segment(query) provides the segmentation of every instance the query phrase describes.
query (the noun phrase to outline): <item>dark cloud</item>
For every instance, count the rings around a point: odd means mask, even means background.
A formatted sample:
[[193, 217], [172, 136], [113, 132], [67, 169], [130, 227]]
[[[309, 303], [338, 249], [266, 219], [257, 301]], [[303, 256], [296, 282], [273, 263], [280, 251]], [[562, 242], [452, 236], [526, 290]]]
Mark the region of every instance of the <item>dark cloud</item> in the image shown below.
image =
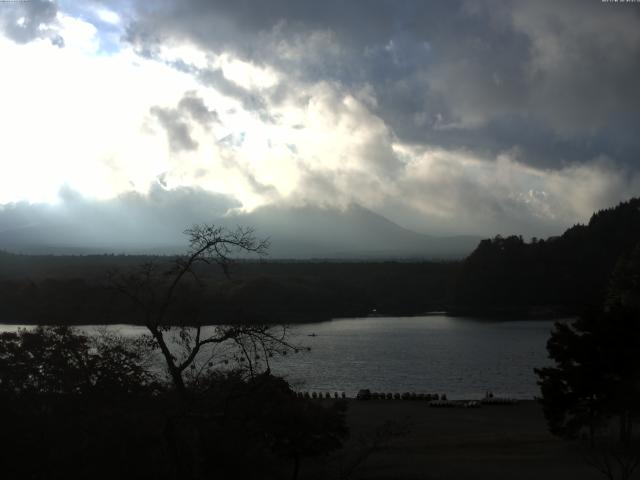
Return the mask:
[[62, 37], [56, 33], [51, 27], [57, 23], [56, 18], [58, 10], [56, 2], [47, 0], [30, 0], [22, 2], [8, 2], [0, 4], [0, 25], [6, 36], [18, 43], [27, 43], [39, 38], [49, 38], [53, 44], [63, 48], [64, 42]]
[[273, 185], [269, 185], [264, 183], [257, 180], [254, 174], [245, 169], [242, 172], [249, 186], [253, 192], [265, 198], [275, 199], [279, 197], [279, 194], [277, 190]]
[[166, 130], [170, 148], [173, 152], [188, 151], [192, 151], [198, 149], [198, 144], [192, 137], [191, 132], [190, 121], [194, 121], [198, 123], [206, 129], [210, 129], [213, 124], [220, 122], [217, 112], [208, 108], [202, 99], [197, 96], [194, 92], [187, 92], [178, 103], [177, 108], [164, 108], [156, 106], [151, 108], [150, 112], [158, 121], [162, 127]]
[[543, 116], [563, 133], [586, 132], [595, 131], [612, 120], [628, 112], [637, 112], [640, 106], [640, 94], [636, 87], [640, 72], [640, 9], [623, 5], [622, 8], [610, 8], [606, 3], [573, 1], [560, 4], [554, 2], [516, 3], [511, 14], [511, 25], [514, 30], [527, 36], [530, 42], [530, 54], [527, 66], [531, 84], [530, 103], [532, 112]]
[[[166, 0], [134, 3], [121, 18], [126, 24], [126, 38], [140, 55], [163, 62], [199, 81], [203, 90], [210, 88], [237, 101], [236, 109], [250, 112], [269, 126], [255, 133], [256, 124], [236, 126], [217, 143], [220, 164], [235, 178], [242, 177], [246, 189], [271, 205], [285, 202], [343, 208], [355, 201], [413, 229], [425, 232], [554, 234], [602, 208], [640, 191], [640, 137], [636, 134], [640, 118], [640, 6], [632, 4], [569, 0], [512, 1], [326, 0], [225, 1], [221, 0]], [[196, 130], [211, 131], [220, 121], [219, 114], [194, 92], [187, 92], [176, 104], [152, 106], [149, 114], [165, 132], [172, 152], [197, 152]], [[11, 39], [23, 43], [43, 36], [54, 41], [56, 5], [40, 0], [8, 9], [1, 26]], [[166, 192], [170, 171], [148, 197], [124, 197], [105, 203], [101, 214], [106, 219], [122, 205], [140, 214], [140, 222], [162, 210], [140, 206], [179, 194]], [[238, 59], [275, 71], [276, 84], [236, 82], [225, 68], [226, 59]], [[186, 45], [203, 49], [208, 65], [196, 65], [165, 50]], [[191, 199], [207, 196], [201, 192], [176, 200], [175, 221], [192, 208]], [[86, 200], [64, 197], [63, 208], [81, 210]], [[261, 158], [257, 140], [278, 149]], [[194, 178], [207, 176], [202, 164]], [[273, 160], [275, 151], [284, 158]]]
[[[440, 3], [425, 7], [422, 2], [365, 1], [357, 0], [347, 3], [336, 0], [322, 2], [279, 0], [272, 2], [193, 1], [167, 2], [164, 6], [140, 12], [138, 21], [129, 26], [128, 39], [146, 52], [170, 38], [188, 39], [215, 53], [229, 52], [260, 64], [276, 65], [290, 75], [306, 79], [328, 78], [344, 81], [360, 81], [370, 75], [369, 64], [379, 63], [378, 71], [392, 74], [397, 68], [383, 68], [388, 63], [404, 68], [419, 61], [412, 51], [414, 44], [410, 36], [418, 31], [438, 24], [441, 10], [455, 11], [460, 2]], [[414, 52], [423, 51], [424, 41], [421, 37]]]
[[212, 193], [196, 188], [185, 187], [169, 190], [159, 184], [153, 186], [147, 195], [130, 192], [109, 200], [90, 200], [67, 188], [60, 191], [60, 202], [56, 204], [35, 204], [21, 202], [3, 205], [0, 209], [0, 243], [6, 248], [27, 248], [36, 246], [59, 247], [77, 247], [107, 251], [118, 249], [136, 249], [140, 251], [151, 248], [176, 247], [184, 245], [183, 230], [196, 223], [217, 221], [232, 209], [240, 206], [239, 202], [227, 196]]
[[201, 82], [206, 85], [214, 88], [224, 95], [235, 99], [239, 101], [245, 110], [256, 113], [262, 121], [271, 123], [275, 122], [269, 111], [266, 100], [260, 92], [253, 92], [230, 81], [225, 77], [220, 69], [192, 69]]
[[178, 104], [177, 110], [187, 113], [196, 121], [208, 129], [212, 124], [220, 122], [217, 112], [215, 110], [211, 110], [205, 105], [204, 101], [193, 92], [187, 92]]
[[167, 133], [170, 149], [174, 152], [197, 150], [198, 144], [191, 136], [190, 128], [180, 112], [176, 109], [156, 107], [150, 108], [150, 113], [155, 116]]
[[[263, 93], [249, 90], [231, 81], [225, 77], [223, 71], [219, 68], [201, 68], [187, 63], [181, 59], [166, 61], [161, 58], [160, 52], [156, 44], [138, 43], [138, 54], [146, 58], [161, 61], [178, 70], [191, 75], [198, 79], [202, 84], [215, 89], [222, 94], [238, 101], [242, 106], [246, 110], [257, 114], [262, 121], [273, 123], [274, 121], [268, 110], [267, 102]], [[277, 97], [280, 92], [277, 88], [268, 94], [272, 99]]]
[[560, 168], [568, 162], [587, 162], [600, 155], [608, 155], [621, 164], [634, 165], [640, 148], [640, 141], [633, 132], [640, 119], [640, 90], [636, 87], [640, 72], [640, 8], [633, 4], [623, 5], [581, 1], [553, 2], [480, 1], [476, 2], [309, 1], [235, 2], [193, 0], [168, 3], [140, 14], [138, 22], [129, 26], [129, 38], [134, 44], [147, 46], [170, 39], [187, 39], [212, 52], [229, 52], [258, 64], [272, 65], [286, 74], [285, 87], [264, 98], [237, 91], [238, 86], [229, 86], [220, 72], [213, 71], [201, 74], [211, 85], [241, 98], [246, 108], [263, 112], [269, 109], [264, 100], [279, 100], [278, 95], [291, 95], [296, 82], [330, 81], [348, 93], [369, 84], [377, 101], [374, 110], [401, 140], [417, 144], [474, 149], [489, 158], [518, 147], [522, 161], [545, 168]]
[[[266, 200], [272, 202], [280, 199], [280, 195], [277, 188], [273, 185], [261, 182], [251, 170], [251, 167], [245, 162], [243, 162], [231, 155], [222, 155], [221, 162], [224, 167], [230, 170], [236, 170], [244, 179], [248, 188], [254, 193]], [[218, 141], [217, 144], [223, 147], [232, 149], [241, 145], [244, 140], [244, 135], [240, 135], [237, 139], [232, 134]]]

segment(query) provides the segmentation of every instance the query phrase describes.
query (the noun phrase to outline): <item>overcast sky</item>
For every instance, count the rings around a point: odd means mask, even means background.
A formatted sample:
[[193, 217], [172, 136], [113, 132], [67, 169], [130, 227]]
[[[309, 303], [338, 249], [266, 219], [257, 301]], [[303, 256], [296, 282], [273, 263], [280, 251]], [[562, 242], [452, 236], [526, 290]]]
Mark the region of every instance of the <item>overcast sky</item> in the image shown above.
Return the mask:
[[[245, 1], [166, 0], [149, 2], [33, 0], [0, 4], [0, 203], [5, 212], [65, 210], [67, 204], [82, 202], [84, 215], [101, 202], [118, 205], [126, 218], [128, 201], [146, 215], [163, 217], [169, 197], [171, 218], [180, 218], [181, 201], [189, 209], [197, 196], [211, 203], [212, 213], [248, 212], [264, 205], [342, 207], [355, 203], [383, 215], [406, 228], [429, 234], [498, 234], [551, 235], [588, 218], [592, 212], [640, 193], [640, 4], [594, 1], [459, 1], [293, 0]], [[153, 203], [160, 189], [167, 192], [162, 203]]]

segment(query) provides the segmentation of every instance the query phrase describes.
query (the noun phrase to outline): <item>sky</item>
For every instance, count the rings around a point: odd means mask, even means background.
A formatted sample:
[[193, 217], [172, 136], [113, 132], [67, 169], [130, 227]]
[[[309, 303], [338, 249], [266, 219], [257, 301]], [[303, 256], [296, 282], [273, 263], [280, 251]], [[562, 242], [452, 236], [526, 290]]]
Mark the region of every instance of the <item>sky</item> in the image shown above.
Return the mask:
[[604, 2], [600, 0], [558, 1], [287, 0], [253, 1], [160, 0], [155, 2], [35, 0], [0, 4], [0, 233], [54, 219], [82, 222], [107, 212], [121, 220], [121, 229], [150, 217], [172, 225], [224, 216], [253, 215], [266, 209], [315, 208], [342, 211], [356, 205], [381, 215], [404, 228], [432, 235], [556, 235], [575, 223], [587, 221], [593, 212], [640, 194], [640, 3]]

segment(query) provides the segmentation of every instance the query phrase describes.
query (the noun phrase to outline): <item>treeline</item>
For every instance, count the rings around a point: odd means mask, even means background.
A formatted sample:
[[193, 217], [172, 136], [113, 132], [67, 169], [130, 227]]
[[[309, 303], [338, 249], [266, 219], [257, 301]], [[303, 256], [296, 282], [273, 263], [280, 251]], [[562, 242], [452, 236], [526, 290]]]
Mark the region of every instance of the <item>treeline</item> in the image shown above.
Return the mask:
[[525, 242], [521, 236], [497, 237], [482, 241], [476, 249], [462, 264], [453, 289], [451, 301], [452, 312], [462, 314], [467, 313], [492, 315], [533, 315], [548, 316], [580, 313], [585, 307], [600, 305], [604, 300], [612, 274], [617, 264], [627, 256], [640, 241], [640, 199], [636, 198], [594, 214], [587, 225], [577, 225], [567, 230], [562, 236]]
[[[207, 324], [258, 321], [264, 323], [291, 323], [375, 314], [396, 315], [418, 314], [430, 311], [446, 311], [456, 315], [523, 317], [550, 317], [579, 314], [587, 305], [601, 305], [615, 265], [640, 242], [640, 199], [633, 199], [594, 214], [587, 225], [576, 225], [560, 236], [526, 242], [520, 235], [482, 240], [471, 256], [460, 262], [356, 262], [264, 260], [240, 261], [232, 265], [228, 276], [216, 265], [199, 265], [198, 276], [203, 283], [187, 282], [182, 286], [180, 299], [173, 307], [174, 319], [179, 322], [187, 312], [190, 320]], [[49, 324], [138, 323], [141, 319], [129, 302], [110, 287], [108, 273], [134, 271], [139, 265], [152, 264], [158, 269], [169, 270], [175, 263], [174, 257], [111, 255], [70, 256], [34, 256], [0, 253], [0, 322]]]
[[[208, 324], [256, 321], [267, 323], [292, 323], [380, 313], [392, 315], [414, 314], [446, 309], [451, 289], [459, 264], [455, 262], [332, 262], [240, 261], [231, 266], [228, 278], [217, 265], [200, 265], [197, 273], [203, 285], [188, 280], [181, 288], [179, 298], [171, 308], [176, 322], [187, 313], [190, 319]], [[9, 323], [65, 324], [110, 323], [139, 323], [140, 317], [128, 300], [112, 288], [108, 279], [111, 272], [135, 271], [138, 266], [151, 263], [159, 270], [170, 270], [175, 259], [171, 257], [117, 256], [23, 256], [4, 253], [0, 258], [0, 320]]]

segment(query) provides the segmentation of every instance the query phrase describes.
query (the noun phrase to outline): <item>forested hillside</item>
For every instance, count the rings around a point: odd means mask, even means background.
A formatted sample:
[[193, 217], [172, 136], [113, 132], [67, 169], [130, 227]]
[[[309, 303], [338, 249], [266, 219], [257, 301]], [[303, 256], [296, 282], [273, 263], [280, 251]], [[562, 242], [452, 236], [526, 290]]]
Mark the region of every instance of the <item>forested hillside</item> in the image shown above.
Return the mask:
[[[520, 235], [483, 240], [468, 258], [461, 262], [420, 262], [240, 261], [232, 265], [230, 279], [215, 265], [203, 266], [200, 275], [205, 284], [184, 283], [181, 301], [172, 306], [175, 321], [182, 321], [187, 314], [193, 322], [220, 323], [241, 321], [296, 322], [372, 314], [403, 315], [445, 310], [454, 315], [522, 317], [546, 317], [578, 314], [587, 306], [602, 304], [613, 271], [618, 261], [640, 244], [640, 199], [632, 199], [615, 207], [595, 213], [587, 225], [576, 225], [560, 236], [526, 242]], [[108, 278], [111, 271], [131, 271], [141, 264], [152, 263], [160, 270], [170, 268], [176, 257], [164, 256], [93, 255], [83, 256], [28, 256], [0, 252], [0, 321], [7, 323], [115, 323], [140, 321], [139, 315], [125, 299], [110, 288]]]
[[534, 239], [528, 243], [519, 236], [499, 237], [483, 240], [472, 254], [463, 262], [454, 286], [452, 311], [459, 313], [468, 312], [490, 314], [520, 314], [524, 312], [542, 315], [570, 313], [576, 313], [589, 304], [597, 305], [603, 301], [611, 274], [619, 259], [630, 252], [640, 241], [640, 198], [634, 198], [615, 207], [603, 210], [594, 214], [587, 225], [577, 225], [567, 230], [563, 235], [545, 240]]
[[[223, 323], [240, 321], [299, 322], [378, 313], [395, 314], [412, 314], [446, 309], [449, 293], [459, 262], [302, 262], [240, 261], [231, 266], [228, 279], [217, 265], [200, 265], [198, 271], [202, 286], [193, 281], [185, 281], [178, 300], [173, 306], [174, 321], [189, 321], [205, 323]], [[33, 256], [2, 253], [0, 257], [0, 322], [9, 323], [73, 324], [92, 323], [135, 323], [141, 321], [140, 312], [135, 311], [131, 302], [113, 290], [109, 283], [109, 272], [135, 272], [137, 266], [152, 263], [159, 272], [170, 270], [176, 257], [107, 255], [75, 256]]]

